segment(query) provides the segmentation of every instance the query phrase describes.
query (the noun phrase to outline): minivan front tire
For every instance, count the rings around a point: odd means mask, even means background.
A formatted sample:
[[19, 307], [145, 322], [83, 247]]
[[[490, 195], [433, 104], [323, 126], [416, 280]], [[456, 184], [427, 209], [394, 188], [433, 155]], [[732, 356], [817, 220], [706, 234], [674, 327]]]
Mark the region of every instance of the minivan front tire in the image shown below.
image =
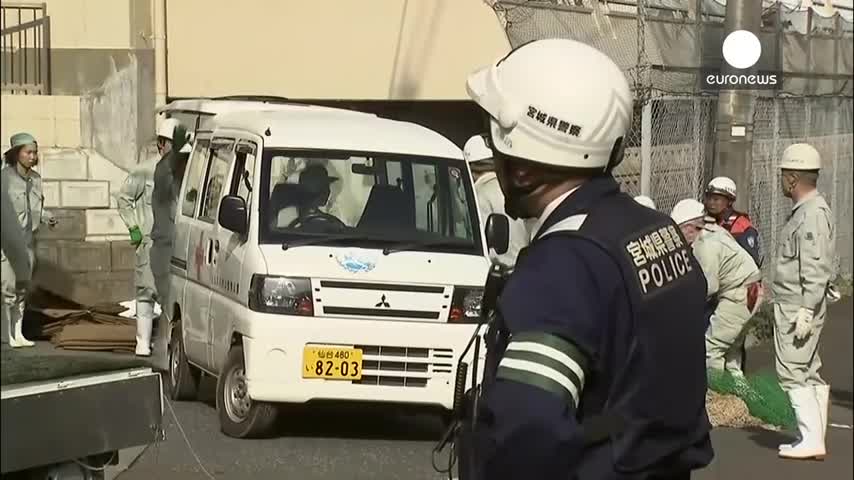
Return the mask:
[[274, 428], [278, 414], [278, 408], [273, 404], [255, 401], [249, 397], [247, 388], [243, 347], [237, 344], [230, 351], [217, 381], [216, 396], [216, 405], [222, 432], [231, 437], [240, 438], [255, 438], [268, 436]]
[[169, 370], [169, 396], [172, 400], [179, 401], [196, 400], [201, 377], [201, 371], [189, 363], [186, 356], [180, 324], [180, 322], [173, 327], [171, 332], [168, 352]]

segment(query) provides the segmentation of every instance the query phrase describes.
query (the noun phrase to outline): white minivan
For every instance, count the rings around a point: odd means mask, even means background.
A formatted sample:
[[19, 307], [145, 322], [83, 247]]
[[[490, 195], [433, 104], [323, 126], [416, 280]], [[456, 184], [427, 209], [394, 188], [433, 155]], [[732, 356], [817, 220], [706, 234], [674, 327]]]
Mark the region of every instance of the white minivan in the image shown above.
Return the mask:
[[175, 247], [172, 260], [172, 299], [166, 311], [172, 326], [169, 348], [170, 392], [173, 399], [193, 399], [202, 372], [217, 377], [216, 404], [223, 432], [236, 438], [263, 435], [274, 425], [278, 403], [303, 403], [319, 400], [359, 401], [452, 408], [457, 363], [480, 318], [480, 303], [489, 266], [470, 173], [458, 147], [440, 134], [415, 124], [384, 119], [371, 114], [305, 105], [281, 106], [218, 114], [196, 132], [177, 207]]

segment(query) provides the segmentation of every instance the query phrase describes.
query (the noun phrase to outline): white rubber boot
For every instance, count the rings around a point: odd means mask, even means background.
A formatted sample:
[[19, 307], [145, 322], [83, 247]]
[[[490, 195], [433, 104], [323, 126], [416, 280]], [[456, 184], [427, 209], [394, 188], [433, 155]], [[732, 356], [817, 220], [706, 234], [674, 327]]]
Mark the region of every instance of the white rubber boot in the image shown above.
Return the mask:
[[815, 388], [810, 386], [792, 390], [788, 392], [796, 417], [800, 433], [801, 441], [789, 448], [780, 448], [778, 454], [781, 458], [823, 460], [826, 454], [824, 439], [824, 429], [822, 425], [822, 415]]
[[[822, 424], [822, 434], [821, 438], [824, 440], [826, 436], [828, 416], [830, 385], [814, 386], [815, 393], [819, 406], [819, 411], [822, 416], [821, 426]], [[779, 446], [779, 451], [783, 451], [795, 447], [802, 439], [799, 434], [797, 440], [790, 444], [783, 444]]]
[[25, 338], [22, 332], [23, 320], [23, 308], [11, 307], [8, 310], [10, 317], [12, 336], [11, 346], [16, 348], [23, 347], [31, 347], [35, 345], [35, 343]]
[[136, 305], [136, 343], [135, 354], [138, 356], [151, 356], [151, 337], [154, 317], [153, 304], [151, 303], [138, 301]]
[[825, 441], [827, 429], [829, 408], [829, 403], [830, 385], [821, 385], [814, 387], [819, 407], [819, 411], [821, 415], [821, 424], [822, 428], [821, 433], [822, 444], [826, 446]]

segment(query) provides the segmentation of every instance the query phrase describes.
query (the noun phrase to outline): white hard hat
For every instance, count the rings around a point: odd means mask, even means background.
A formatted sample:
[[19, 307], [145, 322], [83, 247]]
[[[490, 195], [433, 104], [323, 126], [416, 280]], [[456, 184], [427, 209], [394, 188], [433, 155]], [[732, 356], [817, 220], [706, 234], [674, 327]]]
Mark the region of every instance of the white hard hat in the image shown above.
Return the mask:
[[652, 198], [644, 195], [640, 195], [633, 198], [638, 203], [651, 209], [655, 210], [656, 206]]
[[711, 180], [707, 186], [706, 193], [723, 195], [735, 200], [737, 195], [737, 188], [735, 182], [729, 177], [720, 176]]
[[692, 198], [680, 200], [674, 207], [671, 214], [671, 218], [678, 224], [682, 224], [693, 220], [700, 219], [705, 217], [705, 208], [703, 204], [697, 200]]
[[493, 152], [486, 144], [484, 137], [481, 135], [473, 135], [466, 143], [463, 150], [464, 159], [469, 163], [479, 162], [478, 161], [491, 159], [493, 156]]
[[821, 167], [821, 161], [819, 152], [809, 144], [803, 143], [798, 143], [790, 146], [784, 150], [780, 164], [780, 169], [791, 170], [798, 170], [802, 171], [819, 170]]
[[178, 120], [170, 117], [163, 120], [157, 129], [157, 136], [166, 138], [172, 141], [175, 128], [179, 126], [180, 124]]
[[[616, 64], [602, 52], [581, 42], [564, 39], [547, 39], [526, 43], [496, 63], [476, 71], [467, 78], [467, 90], [470, 97], [490, 115], [490, 129], [493, 149], [501, 153], [539, 163], [562, 167], [605, 169], [609, 164], [614, 150], [630, 127], [632, 115], [632, 95], [626, 77]], [[615, 164], [622, 159], [616, 156]]]

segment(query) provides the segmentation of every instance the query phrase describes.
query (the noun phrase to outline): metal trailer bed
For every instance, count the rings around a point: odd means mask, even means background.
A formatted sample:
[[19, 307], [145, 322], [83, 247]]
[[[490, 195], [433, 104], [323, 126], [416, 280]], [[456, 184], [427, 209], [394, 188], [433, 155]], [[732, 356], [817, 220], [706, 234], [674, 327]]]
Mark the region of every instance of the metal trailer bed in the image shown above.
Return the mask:
[[102, 463], [115, 458], [119, 450], [152, 443], [162, 436], [163, 399], [161, 377], [144, 362], [131, 356], [55, 350], [50, 346], [40, 345], [33, 349], [3, 349], [0, 376], [2, 383], [2, 435], [0, 442], [2, 453], [2, 474], [21, 471], [95, 457], [102, 458]]

